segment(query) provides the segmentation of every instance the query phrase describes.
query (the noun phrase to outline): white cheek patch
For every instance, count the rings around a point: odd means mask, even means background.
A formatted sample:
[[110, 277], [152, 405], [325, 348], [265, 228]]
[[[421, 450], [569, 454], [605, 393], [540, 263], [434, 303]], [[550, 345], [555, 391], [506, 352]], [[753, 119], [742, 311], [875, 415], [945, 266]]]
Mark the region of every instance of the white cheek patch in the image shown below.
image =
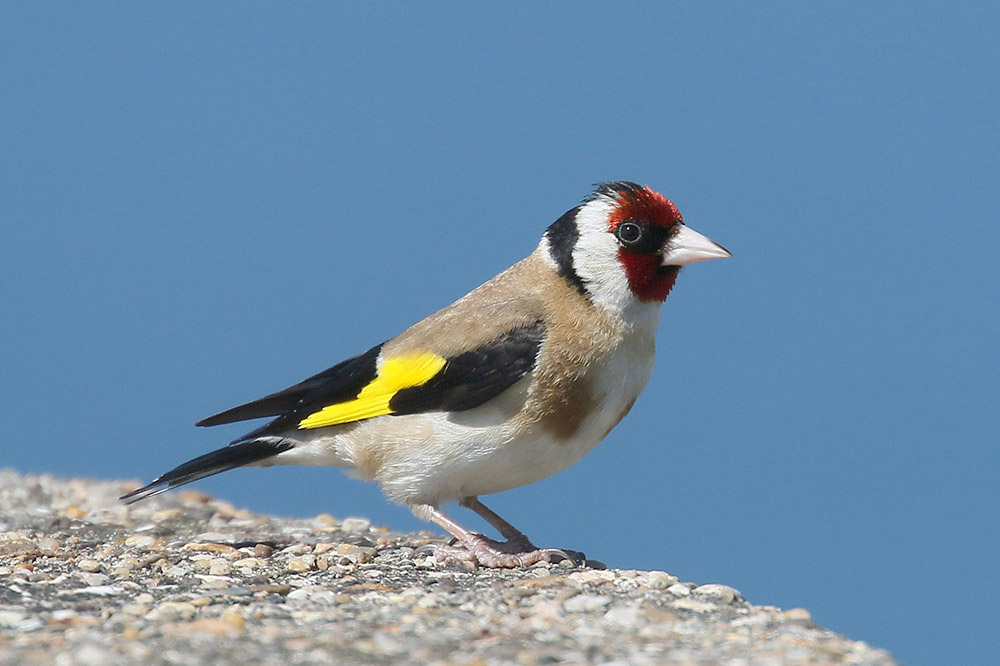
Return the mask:
[[586, 286], [593, 302], [613, 312], [621, 314], [635, 299], [628, 284], [626, 272], [618, 257], [619, 243], [607, 228], [608, 219], [614, 208], [613, 202], [600, 198], [586, 203], [579, 212], [576, 219], [580, 236], [572, 252], [574, 269]]

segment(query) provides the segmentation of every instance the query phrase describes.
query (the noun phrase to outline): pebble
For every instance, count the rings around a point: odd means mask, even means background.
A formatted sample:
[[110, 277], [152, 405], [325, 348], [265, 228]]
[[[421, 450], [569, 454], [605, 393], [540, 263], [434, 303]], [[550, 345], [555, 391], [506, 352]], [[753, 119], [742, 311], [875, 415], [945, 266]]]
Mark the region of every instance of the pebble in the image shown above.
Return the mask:
[[597, 585], [601, 584], [610, 583], [616, 580], [615, 572], [607, 570], [597, 570], [587, 569], [580, 571], [576, 571], [566, 576], [571, 580], [583, 583], [588, 583]]
[[78, 520], [82, 519], [86, 516], [86, 512], [74, 505], [68, 507], [64, 510], [63, 515], [71, 519]]
[[674, 585], [678, 583], [677, 577], [662, 571], [652, 571], [647, 574], [645, 579], [650, 588], [656, 590], [668, 590]]
[[220, 617], [223, 621], [227, 623], [236, 629], [241, 630], [245, 628], [246, 622], [240, 610], [234, 608], [230, 608], [222, 613]]
[[102, 569], [100, 563], [95, 560], [91, 559], [82, 559], [77, 562], [77, 567], [82, 570], [88, 572], [98, 572]]
[[691, 589], [688, 585], [681, 583], [676, 583], [670, 586], [665, 590], [674, 596], [681, 597], [685, 597], [691, 595]]
[[299, 588], [288, 593], [286, 598], [293, 601], [300, 600], [308, 599], [310, 596], [310, 591], [306, 588]]
[[224, 581], [231, 584], [228, 586], [216, 588], [215, 595], [229, 597], [246, 597], [254, 595], [254, 590], [249, 587], [231, 585], [232, 581]]
[[27, 617], [15, 627], [16, 631], [20, 633], [28, 633], [38, 631], [44, 628], [46, 623], [40, 617]]
[[724, 605], [728, 605], [734, 603], [734, 601], [743, 599], [742, 594], [733, 588], [725, 585], [717, 584], [706, 584], [696, 587], [692, 592], [693, 596], [698, 599]]
[[209, 574], [216, 576], [227, 576], [231, 573], [232, 567], [228, 561], [216, 559], [217, 560], [212, 560], [209, 569]]
[[618, 606], [610, 609], [604, 615], [604, 620], [612, 624], [624, 627], [633, 627], [639, 624], [641, 616], [641, 610], [636, 606]]
[[134, 561], [127, 561], [119, 563], [118, 565], [112, 567], [110, 571], [111, 576], [118, 578], [128, 578], [135, 570], [138, 564]]
[[254, 557], [249, 557], [237, 560], [232, 563], [232, 566], [239, 569], [251, 569], [260, 567], [264, 564], [261, 559]]
[[209, 543], [215, 543], [221, 545], [229, 538], [227, 534], [221, 532], [211, 531], [203, 532], [196, 537], [192, 542]]
[[575, 613], [597, 611], [605, 608], [612, 603], [612, 597], [608, 595], [602, 595], [582, 593], [569, 598], [563, 602], [563, 607], [566, 612]]
[[336, 519], [332, 515], [324, 513], [318, 515], [313, 519], [313, 523], [319, 528], [336, 528], [338, 524]]
[[368, 518], [354, 517], [348, 517], [343, 520], [340, 525], [341, 530], [348, 533], [358, 533], [367, 532], [372, 524]]
[[274, 551], [273, 547], [267, 544], [259, 543], [254, 546], [253, 552], [255, 557], [258, 558], [265, 559], [271, 557]]
[[208, 542], [203, 543], [187, 543], [181, 548], [184, 550], [228, 554], [235, 552], [236, 548], [227, 544]]
[[288, 569], [291, 571], [301, 573], [311, 571], [315, 562], [315, 557], [311, 556], [307, 557], [300, 557], [289, 560], [288, 565]]
[[613, 581], [614, 586], [621, 592], [630, 592], [639, 588], [641, 584], [633, 578], [618, 578]]
[[167, 522], [173, 520], [180, 519], [184, 514], [183, 510], [176, 508], [169, 509], [165, 509], [157, 512], [152, 515], [153, 522], [158, 523]]
[[280, 551], [280, 554], [285, 555], [300, 555], [312, 552], [313, 548], [307, 544], [296, 544], [285, 548]]
[[376, 552], [375, 548], [347, 543], [338, 544], [335, 550], [337, 554], [335, 561], [340, 564], [364, 564], [372, 561]]
[[321, 603], [329, 605], [337, 603], [337, 594], [330, 590], [319, 589], [313, 592], [310, 596], [310, 600], [315, 603]]
[[379, 630], [374, 633], [372, 637], [373, 651], [376, 654], [388, 656], [390, 657], [405, 654], [408, 650], [403, 644], [387, 631]]
[[154, 537], [147, 535], [131, 535], [125, 539], [124, 543], [126, 547], [131, 547], [141, 549], [147, 549], [151, 547], [156, 543], [156, 539]]
[[785, 611], [784, 610], [783, 617], [785, 621], [793, 623], [811, 623], [812, 621], [811, 613], [807, 609], [801, 608], [793, 608]]
[[232, 622], [227, 621], [221, 618], [199, 618], [184, 626], [183, 633], [188, 634], [204, 634], [217, 639], [224, 638], [229, 635], [242, 632], [243, 626], [238, 626]]
[[767, 613], [755, 613], [755, 614], [733, 620], [732, 625], [739, 627], [764, 628], [772, 623], [772, 619]]
[[188, 487], [178, 492], [177, 497], [180, 502], [186, 504], [192, 503], [197, 504], [207, 504], [212, 498], [207, 494], [199, 490]]
[[111, 655], [105, 647], [97, 645], [91, 643], [87, 643], [76, 649], [73, 655], [74, 663], [80, 666], [104, 666], [110, 662]]
[[441, 601], [438, 595], [432, 593], [428, 593], [421, 596], [416, 603], [416, 607], [423, 609], [428, 609], [437, 608]]
[[122, 588], [109, 585], [97, 585], [58, 591], [56, 596], [88, 595], [97, 596], [115, 596], [122, 592]]
[[161, 622], [181, 620], [189, 620], [194, 617], [197, 611], [197, 607], [193, 604], [189, 602], [172, 602], [168, 601], [162, 603], [146, 614], [145, 619], [155, 622]]
[[98, 586], [102, 586], [106, 584], [110, 581], [110, 577], [104, 574], [98, 573], [87, 573], [81, 575], [81, 579], [89, 586], [93, 587]]
[[0, 627], [15, 627], [25, 620], [28, 616], [26, 612], [11, 610], [0, 610]]
[[671, 607], [675, 609], [686, 610], [693, 611], [697, 613], [709, 613], [718, 609], [716, 604], [691, 598], [680, 598], [670, 603]]
[[191, 572], [191, 568], [186, 564], [175, 564], [177, 565], [170, 566], [164, 569], [165, 574], [172, 577], [179, 578], [189, 575]]
[[150, 612], [150, 605], [142, 603], [126, 603], [121, 606], [120, 611], [125, 614], [135, 616], [144, 616]]

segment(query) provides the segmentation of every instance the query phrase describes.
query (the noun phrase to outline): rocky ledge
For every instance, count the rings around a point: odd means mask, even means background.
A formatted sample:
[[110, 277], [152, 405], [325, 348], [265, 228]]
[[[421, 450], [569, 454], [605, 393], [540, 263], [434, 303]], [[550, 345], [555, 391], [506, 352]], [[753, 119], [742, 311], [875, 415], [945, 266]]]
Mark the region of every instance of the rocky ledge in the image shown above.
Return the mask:
[[682, 582], [665, 571], [605, 570], [544, 563], [521, 570], [469, 570], [421, 556], [418, 547], [441, 538], [430, 533], [398, 534], [359, 518], [289, 519], [253, 514], [196, 491], [175, 492], [126, 508], [116, 497], [138, 484], [21, 475], [0, 471], [0, 664], [55, 664], [60, 665], [256, 663], [279, 664], [655, 664], [797, 665], [812, 664], [895, 665], [888, 653], [817, 627], [806, 610], [751, 605], [731, 586]]

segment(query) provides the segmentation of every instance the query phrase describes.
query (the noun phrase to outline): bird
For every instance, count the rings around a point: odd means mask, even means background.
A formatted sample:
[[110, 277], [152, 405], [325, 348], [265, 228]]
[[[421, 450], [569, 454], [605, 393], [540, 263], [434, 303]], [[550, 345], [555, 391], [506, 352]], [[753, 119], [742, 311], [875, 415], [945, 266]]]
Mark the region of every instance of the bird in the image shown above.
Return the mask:
[[[520, 531], [481, 502], [478, 498], [540, 481], [575, 464], [607, 436], [633, 406], [651, 376], [660, 309], [685, 264], [732, 256], [724, 247], [686, 226], [676, 204], [648, 186], [624, 180], [603, 182], [547, 228], [533, 253], [451, 304], [365, 352], [341, 362], [290, 387], [197, 421], [196, 426], [212, 426], [268, 417], [272, 420], [225, 446], [183, 463], [120, 499], [132, 503], [209, 476], [242, 466], [321, 465], [350, 468], [355, 476], [378, 484], [387, 497], [454, 536], [451, 543], [434, 546], [435, 557], [486, 567], [511, 568], [567, 558], [567, 550], [537, 547]], [[454, 501], [478, 514], [498, 531], [503, 541], [468, 530], [442, 511], [441, 506]]]

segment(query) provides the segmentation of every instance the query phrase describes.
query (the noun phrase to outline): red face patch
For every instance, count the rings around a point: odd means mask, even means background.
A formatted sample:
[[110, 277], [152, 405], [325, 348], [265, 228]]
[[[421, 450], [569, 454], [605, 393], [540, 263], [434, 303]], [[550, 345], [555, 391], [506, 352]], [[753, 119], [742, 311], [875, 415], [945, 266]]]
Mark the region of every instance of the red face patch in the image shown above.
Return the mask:
[[[682, 217], [675, 204], [661, 194], [645, 187], [618, 189], [617, 204], [609, 218], [609, 232], [614, 233], [623, 222], [632, 222], [647, 228], [649, 233], [666, 240], [677, 226], [682, 223]], [[680, 268], [676, 266], [660, 266], [662, 241], [651, 246], [643, 246], [640, 250], [622, 246], [618, 251], [618, 256], [625, 270], [630, 288], [641, 302], [661, 302], [666, 299], [676, 280]]]
[[680, 266], [661, 266], [658, 256], [631, 252], [623, 248], [618, 251], [619, 259], [624, 267], [631, 290], [641, 302], [663, 302], [668, 296], [676, 281]]

